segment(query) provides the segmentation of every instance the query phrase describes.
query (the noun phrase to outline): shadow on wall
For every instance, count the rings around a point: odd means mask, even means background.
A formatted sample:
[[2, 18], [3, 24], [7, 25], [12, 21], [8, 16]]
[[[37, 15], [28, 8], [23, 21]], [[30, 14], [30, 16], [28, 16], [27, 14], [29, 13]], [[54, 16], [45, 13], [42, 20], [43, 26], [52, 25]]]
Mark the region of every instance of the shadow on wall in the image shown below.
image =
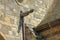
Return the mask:
[[5, 40], [3, 36], [0, 34], [0, 40]]

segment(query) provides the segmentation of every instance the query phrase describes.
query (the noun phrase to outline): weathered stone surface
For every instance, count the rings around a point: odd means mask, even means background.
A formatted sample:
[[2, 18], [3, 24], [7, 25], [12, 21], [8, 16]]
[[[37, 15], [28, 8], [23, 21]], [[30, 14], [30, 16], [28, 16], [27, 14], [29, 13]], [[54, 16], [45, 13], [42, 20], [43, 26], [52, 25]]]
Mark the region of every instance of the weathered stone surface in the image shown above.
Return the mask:
[[[36, 27], [37, 25], [40, 24], [43, 19], [45, 19], [45, 15], [48, 14], [48, 12], [50, 12], [52, 10], [52, 8], [54, 8], [54, 6], [56, 4], [57, 0], [25, 0], [22, 3], [20, 3], [21, 6], [17, 5], [17, 3], [15, 2], [15, 0], [0, 0], [0, 23], [1, 25], [0, 25], [0, 28], [1, 28], [0, 30], [4, 36], [5, 40], [22, 40], [22, 32], [21, 32], [19, 34], [17, 33], [18, 22], [19, 22], [19, 15], [21, 10], [24, 12], [30, 10], [30, 9], [34, 9], [34, 12], [33, 13], [25, 17], [25, 23], [27, 24], [27, 26], [29, 26], [29, 28], [33, 28], [33, 27]], [[35, 40], [35, 38], [33, 40]], [[52, 18], [53, 19], [54, 17]], [[28, 35], [31, 36], [31, 35]], [[32, 40], [32, 39], [29, 39]], [[56, 17], [57, 18], [57, 16]], [[30, 38], [32, 38], [30, 37]], [[53, 6], [52, 6], [53, 5]], [[50, 14], [49, 14], [50, 15]], [[29, 34], [29, 33], [28, 33]], [[33, 37], [33, 36], [32, 36]]]
[[[55, 2], [54, 3], [51, 11], [49, 12], [48, 13], [45, 17], [43, 21], [40, 23], [43, 24], [53, 21], [57, 19], [60, 19], [60, 1], [59, 0]], [[56, 4], [55, 5], [55, 3], [56, 3]]]
[[54, 27], [43, 31], [41, 33], [40, 31], [40, 35], [42, 36], [42, 39], [47, 40], [59, 40], [60, 38], [60, 25], [58, 25]]

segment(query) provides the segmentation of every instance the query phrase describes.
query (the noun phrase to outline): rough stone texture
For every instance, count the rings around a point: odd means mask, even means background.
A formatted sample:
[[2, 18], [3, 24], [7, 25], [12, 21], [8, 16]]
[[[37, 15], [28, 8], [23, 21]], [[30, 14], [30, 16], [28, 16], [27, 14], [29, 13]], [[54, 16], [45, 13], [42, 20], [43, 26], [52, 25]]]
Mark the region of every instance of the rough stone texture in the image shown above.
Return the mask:
[[[47, 23], [51, 21], [53, 21], [57, 19], [60, 19], [60, 0], [59, 0], [55, 2], [54, 3], [52, 6], [55, 8], [52, 8], [51, 12], [47, 12], [49, 13], [45, 16], [45, 19], [40, 23], [42, 24]], [[57, 4], [55, 4], [55, 3], [56, 3]]]
[[[41, 23], [41, 22], [44, 18], [52, 4], [53, 4], [54, 0], [49, 0], [51, 1], [47, 0], [41, 0], [39, 1], [33, 1], [34, 3], [33, 2], [31, 6], [30, 4], [30, 10], [32, 7], [35, 11], [33, 13], [26, 17], [25, 23], [29, 25], [28, 26], [32, 27], [30, 28], [37, 27], [38, 24]], [[29, 3], [28, 2], [28, 4], [29, 4]], [[28, 18], [28, 19], [27, 20], [27, 18]], [[26, 23], [26, 21], [27, 21], [27, 22]]]
[[40, 33], [41, 36], [43, 36], [43, 39], [46, 40], [60, 40], [60, 25], [58, 25], [54, 27], [47, 30], [45, 30], [41, 32]]
[[[0, 32], [5, 36], [3, 36], [5, 40], [22, 40], [22, 31], [20, 31], [19, 35], [17, 32], [18, 23], [19, 17], [19, 10], [20, 10], [18, 6], [17, 5], [14, 0], [0, 0]], [[17, 11], [16, 12], [16, 10], [17, 10]]]
[[[60, 19], [60, 0], [56, 1], [54, 3], [47, 13], [47, 14], [44, 19], [45, 20], [42, 20], [40, 24], [37, 26], [39, 26], [49, 22], [53, 21], [57, 19]], [[36, 27], [38, 28], [40, 27]], [[40, 28], [42, 28], [41, 26]]]
[[[30, 9], [34, 9], [34, 12], [31, 14], [25, 17], [25, 22], [27, 25], [27, 27], [28, 25], [30, 29], [31, 28], [35, 27], [39, 24], [40, 24], [43, 19], [45, 19], [45, 15], [49, 13], [48, 12], [49, 12], [53, 9], [51, 8], [54, 8], [55, 3], [56, 5], [57, 0], [26, 0], [21, 3], [21, 6], [17, 5], [18, 4], [14, 1], [16, 0], [0, 0], [0, 30], [1, 34], [5, 35], [3, 36], [5, 39], [6, 40], [22, 40], [22, 32], [21, 30], [19, 34], [18, 35], [17, 30], [19, 19], [19, 14], [21, 13], [19, 13], [21, 9], [23, 12], [30, 10]], [[32, 40], [31, 38], [30, 40]], [[53, 5], [53, 6], [52, 7], [52, 5]], [[51, 14], [49, 14], [49, 15], [50, 15]], [[56, 16], [56, 18], [57, 18], [57, 17]], [[34, 38], [34, 40], [35, 40], [35, 39]]]

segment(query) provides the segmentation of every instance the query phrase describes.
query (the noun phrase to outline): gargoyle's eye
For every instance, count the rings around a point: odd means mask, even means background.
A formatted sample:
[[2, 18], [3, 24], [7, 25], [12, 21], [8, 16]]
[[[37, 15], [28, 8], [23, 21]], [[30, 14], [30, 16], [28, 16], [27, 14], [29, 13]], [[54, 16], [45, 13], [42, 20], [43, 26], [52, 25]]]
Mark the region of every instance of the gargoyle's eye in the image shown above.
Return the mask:
[[16, 0], [20, 3], [22, 3], [24, 1], [22, 0]]

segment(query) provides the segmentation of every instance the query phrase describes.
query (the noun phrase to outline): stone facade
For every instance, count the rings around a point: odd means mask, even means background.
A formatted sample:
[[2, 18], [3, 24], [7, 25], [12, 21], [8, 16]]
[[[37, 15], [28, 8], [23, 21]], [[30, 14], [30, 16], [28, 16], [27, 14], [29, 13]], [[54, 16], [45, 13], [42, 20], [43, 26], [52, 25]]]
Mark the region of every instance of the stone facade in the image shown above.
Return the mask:
[[[21, 30], [19, 34], [17, 33], [18, 23], [19, 22], [19, 15], [21, 10], [24, 12], [30, 10], [30, 9], [34, 9], [34, 12], [31, 14], [25, 17], [25, 22], [27, 24], [27, 26], [29, 26], [29, 28], [33, 28], [36, 27], [39, 24], [40, 24], [41, 22], [45, 17], [48, 14], [47, 12], [48, 12], [53, 9], [52, 8], [54, 8], [54, 6], [52, 6], [54, 4], [55, 5], [55, 3], [57, 0], [26, 0], [21, 3], [18, 5], [15, 0], [0, 0], [0, 32], [1, 32], [1, 34], [3, 34], [3, 36], [5, 40], [22, 40], [22, 31]], [[32, 39], [29, 39], [32, 40]], [[53, 7], [51, 8], [51, 7]], [[31, 37], [30, 37], [31, 38]], [[34, 39], [35, 40], [35, 39]]]

